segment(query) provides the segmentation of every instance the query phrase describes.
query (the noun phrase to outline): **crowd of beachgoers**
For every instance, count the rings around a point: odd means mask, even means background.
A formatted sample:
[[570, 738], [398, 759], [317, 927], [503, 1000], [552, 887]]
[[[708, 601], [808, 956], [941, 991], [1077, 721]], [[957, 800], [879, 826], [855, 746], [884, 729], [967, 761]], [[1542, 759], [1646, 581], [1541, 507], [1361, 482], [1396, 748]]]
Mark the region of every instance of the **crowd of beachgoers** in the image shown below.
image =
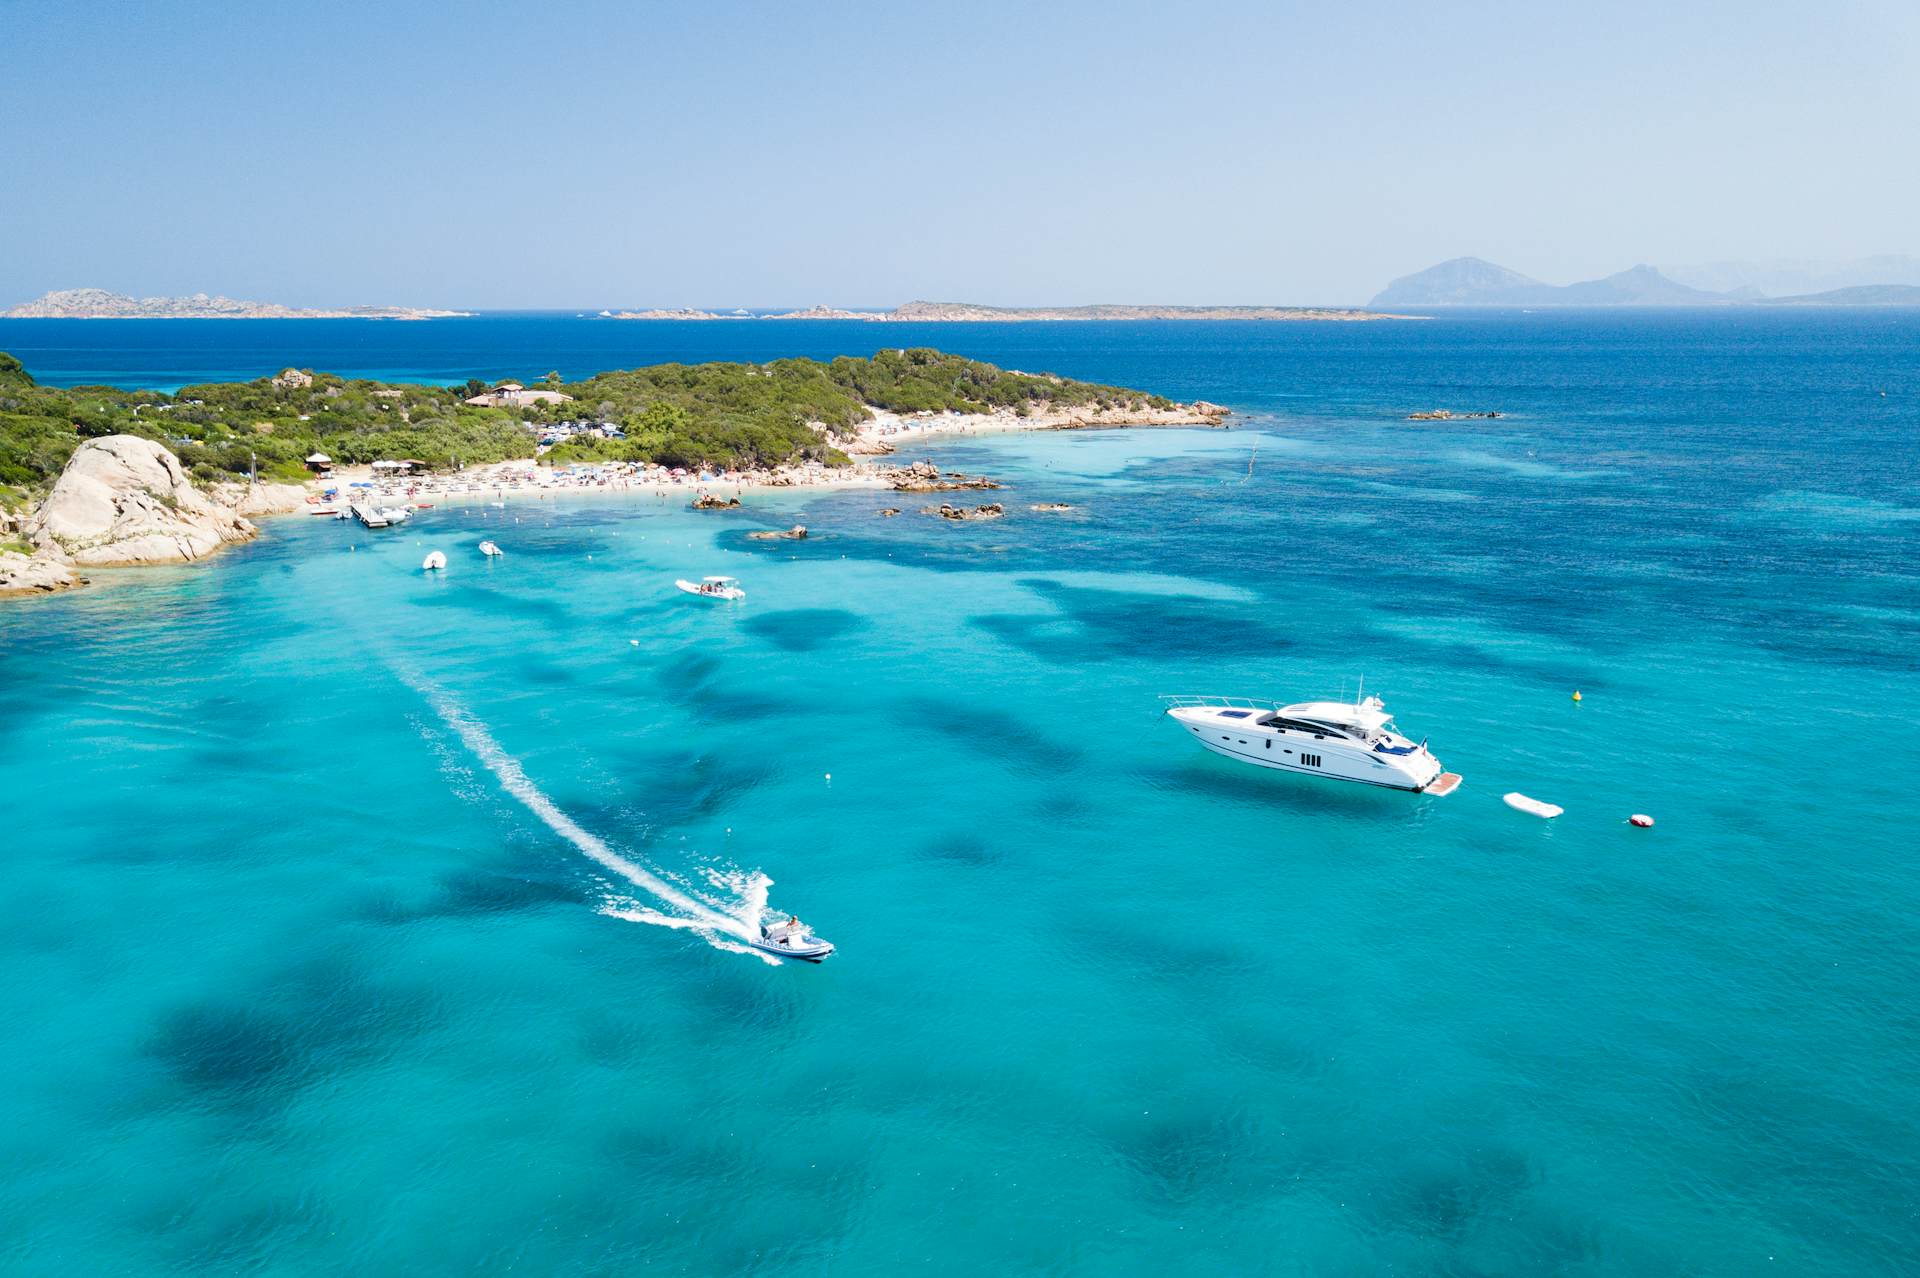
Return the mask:
[[649, 463], [609, 462], [548, 465], [530, 458], [440, 473], [401, 475], [364, 468], [339, 468], [315, 485], [316, 492], [333, 490], [343, 502], [364, 494], [385, 504], [431, 502], [438, 498], [479, 497], [500, 500], [513, 493], [533, 495], [567, 492], [697, 493], [770, 488], [884, 486], [891, 483], [898, 464], [880, 460], [902, 445], [935, 435], [962, 435], [1114, 425], [1215, 424], [1226, 412], [1215, 405], [1199, 404], [1163, 410], [1124, 410], [1105, 413], [1081, 407], [1021, 416], [1011, 410], [984, 414], [926, 413], [903, 415], [878, 409], [848, 437], [836, 440], [855, 461], [834, 467], [820, 462], [799, 462], [764, 468], [672, 467]]
[[880, 485], [888, 469], [868, 464], [832, 467], [819, 463], [803, 463], [766, 469], [682, 468], [623, 462], [581, 463], [551, 467], [527, 459], [448, 472], [396, 478], [376, 478], [361, 468], [345, 468], [315, 485], [321, 498], [332, 492], [341, 501], [369, 498], [385, 504], [429, 504], [439, 499], [470, 498], [503, 499], [512, 495], [540, 496], [569, 492], [622, 492], [695, 495], [708, 490], [739, 491], [744, 489]]

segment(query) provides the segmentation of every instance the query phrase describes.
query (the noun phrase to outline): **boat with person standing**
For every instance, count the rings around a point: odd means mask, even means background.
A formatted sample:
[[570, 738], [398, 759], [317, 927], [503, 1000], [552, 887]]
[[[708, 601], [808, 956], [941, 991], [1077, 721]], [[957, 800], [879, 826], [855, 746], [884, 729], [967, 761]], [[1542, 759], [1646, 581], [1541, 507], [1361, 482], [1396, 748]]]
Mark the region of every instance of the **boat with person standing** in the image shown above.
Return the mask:
[[744, 598], [746, 592], [739, 585], [736, 579], [729, 576], [707, 576], [697, 583], [684, 579], [676, 580], [676, 587], [686, 593], [711, 600], [730, 601]]

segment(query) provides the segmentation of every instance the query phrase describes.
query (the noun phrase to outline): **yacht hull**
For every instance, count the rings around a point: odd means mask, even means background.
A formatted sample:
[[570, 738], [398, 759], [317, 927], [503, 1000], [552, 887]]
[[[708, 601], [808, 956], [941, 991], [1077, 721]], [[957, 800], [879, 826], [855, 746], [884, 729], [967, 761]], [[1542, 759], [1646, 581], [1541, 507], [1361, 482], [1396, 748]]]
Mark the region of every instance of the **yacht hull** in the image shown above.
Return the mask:
[[1413, 792], [1424, 791], [1444, 774], [1440, 762], [1422, 746], [1398, 754], [1376, 750], [1363, 743], [1264, 728], [1244, 718], [1223, 718], [1215, 708], [1169, 710], [1168, 714], [1201, 746], [1210, 752], [1255, 767]]

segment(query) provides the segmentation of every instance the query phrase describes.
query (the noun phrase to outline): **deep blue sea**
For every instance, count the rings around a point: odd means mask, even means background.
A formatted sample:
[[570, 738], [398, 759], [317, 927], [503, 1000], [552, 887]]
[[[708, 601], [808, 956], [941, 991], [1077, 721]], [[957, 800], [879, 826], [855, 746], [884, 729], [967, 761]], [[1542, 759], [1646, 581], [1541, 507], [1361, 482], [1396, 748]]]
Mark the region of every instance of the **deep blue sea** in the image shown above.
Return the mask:
[[[1920, 788], [1908, 770], [1920, 701], [1920, 312], [1474, 313], [1400, 324], [871, 325], [821, 322], [613, 323], [539, 314], [438, 322], [0, 322], [0, 343], [46, 382], [166, 386], [305, 366], [398, 379], [583, 373], [662, 360], [823, 356], [914, 344], [1233, 406], [1233, 427], [953, 439], [918, 451], [1007, 481], [1008, 518], [984, 525], [876, 515], [883, 493], [789, 493], [698, 516], [669, 499], [613, 496], [441, 505], [392, 533], [297, 517], [200, 566], [98, 572], [90, 590], [1, 606], [0, 1271], [37, 1275], [184, 1273], [1866, 1275], [1912, 1274], [1920, 1248]], [[1350, 696], [1360, 678], [1466, 782], [1442, 799], [1263, 773], [1203, 753], [1158, 714], [1160, 693]], [[760, 891], [840, 946], [825, 966], [775, 966], [663, 920], [753, 905]], [[749, 597], [716, 607], [675, 592], [675, 576], [734, 574]], [[1566, 808], [1549, 823], [1501, 804], [1516, 789]], [[1434, 406], [1506, 415], [1448, 425], [1404, 420]], [[803, 521], [806, 544], [748, 542], [745, 532]]]

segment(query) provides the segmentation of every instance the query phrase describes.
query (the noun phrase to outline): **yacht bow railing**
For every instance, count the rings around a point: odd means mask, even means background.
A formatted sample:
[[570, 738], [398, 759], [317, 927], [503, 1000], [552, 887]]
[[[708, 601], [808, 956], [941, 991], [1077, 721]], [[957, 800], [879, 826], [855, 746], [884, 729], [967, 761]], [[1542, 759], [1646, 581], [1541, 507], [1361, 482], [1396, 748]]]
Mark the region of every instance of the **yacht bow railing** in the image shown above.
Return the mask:
[[1168, 709], [1202, 707], [1230, 708], [1278, 712], [1282, 707], [1281, 703], [1266, 699], [1241, 697], [1186, 694], [1160, 696]]

